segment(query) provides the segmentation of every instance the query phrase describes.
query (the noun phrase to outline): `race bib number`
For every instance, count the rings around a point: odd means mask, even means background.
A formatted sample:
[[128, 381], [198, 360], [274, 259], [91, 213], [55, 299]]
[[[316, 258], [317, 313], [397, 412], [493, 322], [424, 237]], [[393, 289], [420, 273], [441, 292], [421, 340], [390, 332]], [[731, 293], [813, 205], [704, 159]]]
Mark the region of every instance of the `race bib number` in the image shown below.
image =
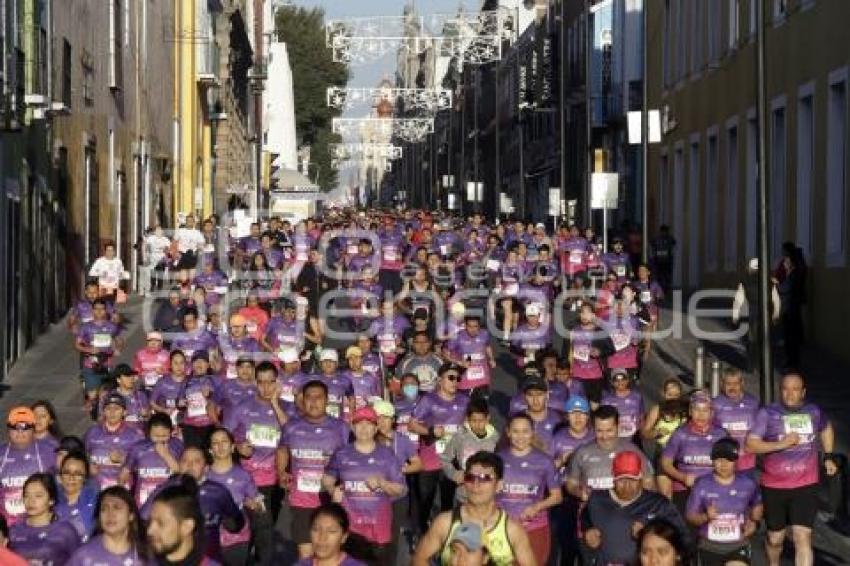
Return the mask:
[[569, 255], [569, 263], [574, 264], [581, 264], [583, 259], [583, 253], [580, 251], [572, 251]]
[[469, 367], [466, 372], [466, 377], [469, 382], [485, 381], [487, 376], [486, 372], [484, 367], [476, 364]]
[[296, 485], [297, 490], [304, 493], [314, 493], [318, 494], [321, 490], [321, 485], [322, 471], [315, 471], [309, 470], [307, 471], [301, 471], [297, 472]]
[[299, 249], [297, 250], [296, 251], [296, 261], [303, 262], [303, 261], [307, 261], [308, 257], [307, 251], [304, 249]]
[[91, 345], [96, 348], [104, 348], [102, 349], [110, 348], [112, 344], [112, 335], [105, 333], [97, 333], [93, 335]]
[[796, 433], [800, 435], [810, 435], [814, 433], [812, 420], [810, 414], [801, 413], [797, 414], [783, 415], [783, 421], [785, 434]]
[[390, 262], [394, 262], [398, 260], [398, 253], [396, 249], [388, 247], [384, 249], [383, 256], [385, 261]]
[[281, 435], [280, 428], [266, 425], [252, 424], [248, 431], [247, 437], [251, 444], [255, 447], [272, 448], [276, 448]]
[[295, 400], [294, 389], [292, 385], [282, 385], [280, 395], [280, 399], [286, 402], [292, 403]]
[[573, 355], [574, 359], [585, 362], [589, 361], [590, 357], [590, 347], [586, 345], [578, 345], [573, 350]]
[[249, 334], [253, 334], [257, 332], [258, 326], [255, 322], [252, 322], [250, 320], [246, 326], [246, 329]]
[[379, 348], [382, 353], [394, 353], [396, 348], [396, 342], [394, 334], [384, 334], [379, 337]]
[[187, 413], [189, 417], [198, 417], [206, 415], [207, 403], [206, 399], [201, 391], [194, 391], [187, 396]]
[[347, 253], [350, 255], [356, 255], [358, 252], [358, 248], [357, 244], [349, 244], [347, 247]]
[[236, 379], [237, 377], [237, 370], [235, 364], [229, 364], [227, 365], [226, 374], [226, 378], [229, 379]]
[[326, 414], [335, 418], [340, 418], [340, 409], [339, 405], [328, 404], [326, 407]]
[[623, 265], [619, 265], [615, 267], [615, 272], [618, 277], [625, 277], [626, 273], [626, 267]]
[[213, 292], [220, 295], [226, 295], [228, 291], [228, 287], [226, 286], [218, 286], [214, 287]]
[[721, 514], [714, 520], [708, 523], [707, 537], [710, 541], [723, 543], [728, 542], [738, 542], [741, 538], [741, 523], [738, 514]]
[[486, 269], [489, 271], [496, 271], [498, 270], [500, 266], [500, 262], [498, 260], [492, 259], [488, 259], [486, 263]]
[[155, 372], [146, 372], [143, 377], [145, 387], [151, 388], [155, 386], [161, 376]]
[[504, 288], [504, 294], [510, 296], [514, 296], [518, 293], [519, 289], [519, 284], [514, 282], [515, 283], [507, 283]]
[[435, 444], [435, 447], [437, 454], [443, 454], [448, 444], [452, 437], [459, 429], [458, 425], [452, 425], [443, 425], [444, 433], [443, 437], [437, 440]]
[[640, 292], [640, 298], [641, 302], [646, 304], [650, 303], [652, 299], [652, 295], [650, 291], [646, 290]]
[[629, 346], [631, 341], [628, 333], [618, 331], [611, 334], [611, 336], [615, 350], [620, 351], [624, 349]]
[[618, 427], [618, 436], [622, 438], [631, 437], [637, 432], [637, 418], [633, 415], [620, 415]]
[[441, 255], [446, 256], [449, 254], [450, 246], [445, 244], [443, 244], [439, 246]]
[[23, 500], [23, 490], [21, 489], [7, 491], [4, 498], [4, 508], [8, 516], [19, 516], [24, 515], [26, 511]]
[[733, 433], [740, 433], [747, 432], [750, 428], [749, 423], [745, 421], [740, 422], [732, 422], [726, 423], [724, 427], [728, 432]]

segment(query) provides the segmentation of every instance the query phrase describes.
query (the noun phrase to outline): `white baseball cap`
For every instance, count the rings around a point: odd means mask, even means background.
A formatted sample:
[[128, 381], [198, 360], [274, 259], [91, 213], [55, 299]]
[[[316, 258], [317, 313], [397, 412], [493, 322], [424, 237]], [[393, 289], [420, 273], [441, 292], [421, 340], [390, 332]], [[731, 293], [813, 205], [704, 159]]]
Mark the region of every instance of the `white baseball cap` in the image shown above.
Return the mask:
[[541, 306], [535, 303], [531, 303], [525, 307], [525, 316], [541, 316]]
[[299, 361], [299, 356], [297, 351], [293, 348], [284, 348], [279, 352], [278, 356], [282, 363], [293, 363]]
[[325, 361], [332, 361], [337, 362], [339, 361], [338, 354], [336, 350], [331, 348], [326, 348], [328, 349], [323, 349], [320, 355], [319, 360], [320, 362]]

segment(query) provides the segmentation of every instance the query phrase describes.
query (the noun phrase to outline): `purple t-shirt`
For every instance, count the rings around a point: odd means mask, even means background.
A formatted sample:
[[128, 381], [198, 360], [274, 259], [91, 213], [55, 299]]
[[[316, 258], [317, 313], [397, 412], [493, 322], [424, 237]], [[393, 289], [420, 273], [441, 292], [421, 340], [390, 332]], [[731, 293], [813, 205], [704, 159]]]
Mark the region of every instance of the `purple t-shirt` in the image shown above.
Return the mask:
[[144, 566], [149, 563], [133, 549], [123, 554], [115, 554], [107, 550], [104, 545], [101, 536], [97, 536], [74, 552], [70, 559], [64, 566]]
[[607, 364], [609, 368], [618, 368], [633, 369], [638, 367], [638, 355], [637, 344], [640, 337], [639, 335], [637, 319], [631, 316], [627, 316], [623, 318], [613, 317], [606, 322], [605, 327], [612, 343], [614, 351], [607, 359]]
[[[321, 381], [327, 386], [328, 392], [328, 397], [326, 411], [328, 415], [340, 419], [347, 410], [347, 406], [346, 399], [352, 397], [354, 393], [352, 383], [346, 375], [336, 372], [329, 376], [325, 374], [318, 374], [310, 376], [310, 380], [316, 380]], [[308, 383], [305, 380], [304, 384]]]
[[686, 510], [687, 514], [705, 513], [708, 507], [713, 505], [718, 513], [718, 518], [701, 526], [699, 530], [700, 538], [716, 543], [743, 543], [744, 522], [749, 518], [751, 509], [761, 503], [761, 494], [756, 482], [746, 474], [737, 474], [729, 485], [720, 484], [713, 473], [701, 477], [694, 485], [688, 498]]
[[27, 447], [22, 449], [14, 448], [11, 444], [7, 443], [0, 445], [0, 485], [0, 497], [2, 497], [2, 512], [10, 525], [26, 516], [23, 501], [23, 486], [27, 478], [35, 472], [49, 472], [55, 467], [55, 455], [47, 449], [47, 445], [39, 442], [33, 442]]
[[612, 406], [616, 408], [619, 416], [618, 423], [618, 436], [625, 438], [632, 438], [638, 431], [642, 423], [644, 415], [644, 405], [642, 397], [640, 393], [632, 388], [625, 396], [621, 396], [613, 392], [606, 392], [601, 399], [600, 404]]
[[[579, 447], [592, 443], [595, 439], [595, 433], [589, 426], [582, 437], [575, 437], [571, 432], [568, 426], [564, 426], [557, 430], [553, 436], [552, 441], [552, 452], [553, 460], [559, 460], [563, 458], [565, 462], [568, 457]], [[562, 480], [566, 479], [566, 465], [559, 471]]]
[[444, 428], [444, 433], [443, 437], [433, 442], [420, 444], [420, 456], [422, 460], [424, 471], [433, 471], [442, 468], [439, 456], [444, 451], [452, 435], [458, 432], [465, 419], [465, 412], [470, 399], [467, 395], [460, 393], [456, 394], [452, 400], [446, 400], [435, 392], [422, 395], [413, 412], [413, 417], [426, 427], [435, 427], [440, 426]]
[[180, 400], [185, 399], [184, 392], [187, 385], [188, 377], [184, 377], [178, 381], [173, 375], [167, 375], [158, 381], [156, 385], [151, 392], [150, 401], [166, 409], [171, 412], [178, 409], [178, 404]]
[[[126, 461], [127, 456], [132, 446], [144, 439], [143, 433], [136, 427], [123, 422], [114, 432], [108, 431], [104, 425], [96, 424], [89, 428], [84, 437], [85, 446], [91, 463], [97, 466], [96, 478], [103, 489], [117, 484], [119, 472]], [[113, 462], [110, 455], [115, 450], [123, 456], [122, 462]]]
[[511, 334], [511, 342], [512, 346], [520, 351], [516, 360], [517, 366], [522, 367], [534, 363], [536, 354], [550, 346], [552, 342], [551, 327], [549, 324], [539, 324], [536, 328], [531, 328], [526, 322], [518, 326], [514, 333]]
[[267, 324], [265, 331], [265, 337], [267, 342], [276, 350], [286, 347], [291, 347], [300, 351], [304, 340], [303, 335], [304, 327], [304, 323], [296, 320], [287, 321], [281, 317], [273, 317]]
[[70, 522], [59, 520], [42, 527], [32, 527], [22, 520], [11, 526], [9, 534], [9, 548], [33, 565], [64, 565], [75, 550], [79, 547], [81, 543], [78, 533]]
[[256, 339], [249, 335], [237, 338], [222, 334], [218, 339], [218, 344], [222, 354], [223, 366], [223, 375], [228, 379], [237, 379], [236, 362], [243, 357], [248, 357], [252, 358], [262, 350]]
[[388, 544], [392, 537], [392, 499], [383, 491], [372, 491], [366, 483], [369, 478], [375, 476], [393, 483], [405, 484], [400, 463], [391, 449], [378, 444], [371, 453], [363, 453], [357, 450], [354, 445], [346, 445], [333, 454], [326, 469], [326, 474], [337, 479], [344, 492], [342, 503], [348, 513], [351, 524], [351, 531], [360, 534], [370, 541], [379, 544]]
[[419, 435], [408, 430], [408, 424], [412, 416], [415, 407], [419, 399], [410, 400], [404, 396], [394, 402], [395, 413], [396, 431], [406, 435], [418, 448], [419, 444]]
[[[346, 555], [339, 564], [339, 566], [367, 566], [364, 562], [354, 559]], [[315, 561], [311, 558], [305, 558], [297, 562], [295, 566], [315, 566]]]
[[281, 406], [286, 414], [290, 417], [294, 417], [298, 415], [298, 410], [295, 401], [297, 393], [309, 379], [307, 375], [297, 369], [293, 374], [289, 375], [282, 372], [279, 376], [278, 380], [280, 384], [280, 398]]
[[288, 448], [290, 472], [292, 479], [292, 485], [288, 493], [289, 504], [294, 507], [305, 508], [315, 508], [320, 505], [321, 479], [330, 458], [340, 447], [347, 445], [350, 433], [348, 425], [342, 420], [327, 416], [319, 423], [315, 424], [303, 419], [296, 419], [289, 421], [284, 425], [279, 447]]
[[780, 403], [775, 403], [759, 409], [750, 435], [768, 442], [775, 442], [781, 440], [791, 432], [797, 432], [801, 440], [796, 446], [765, 455], [762, 461], [763, 473], [760, 481], [764, 487], [788, 489], [811, 485], [818, 482], [819, 474], [819, 465], [818, 454], [820, 447], [820, 433], [825, 429], [827, 422], [819, 408], [813, 404], [808, 403], [792, 409], [784, 406]]
[[722, 394], [712, 399], [712, 404], [714, 424], [726, 430], [731, 437], [737, 440], [740, 446], [739, 458], [736, 467], [738, 471], [750, 470], [755, 467], [756, 459], [755, 455], [745, 450], [746, 436], [753, 427], [759, 407], [759, 402], [754, 396], [745, 393], [742, 399], [736, 401]]
[[[672, 459], [676, 468], [682, 473], [699, 477], [711, 473], [713, 468], [710, 455], [713, 444], [718, 440], [728, 436], [725, 430], [715, 426], [710, 426], [706, 434], [697, 433], [691, 424], [685, 424], [674, 431], [662, 452], [663, 457]], [[673, 485], [674, 491], [680, 491], [688, 489], [682, 484], [674, 481]]]
[[553, 452], [553, 444], [552, 444], [554, 432], [557, 426], [563, 422], [563, 413], [550, 408], [548, 408], [544, 418], [540, 420], [536, 420], [532, 417], [534, 428], [534, 432], [538, 439], [542, 442], [545, 452], [550, 456]]
[[477, 387], [490, 385], [490, 367], [486, 352], [490, 342], [490, 334], [485, 330], [480, 330], [472, 337], [467, 330], [463, 328], [454, 338], [447, 342], [446, 347], [453, 357], [461, 359], [471, 365], [463, 374], [458, 387], [463, 390], [467, 390]]
[[253, 446], [253, 452], [250, 458], [243, 459], [242, 464], [245, 470], [251, 474], [257, 486], [263, 487], [277, 484], [277, 471], [275, 463], [276, 451], [281, 439], [282, 427], [270, 403], [262, 401], [255, 397], [242, 402], [234, 411], [230, 412], [225, 420], [224, 425], [232, 432], [238, 444], [247, 441]]
[[350, 381], [352, 385], [356, 408], [361, 408], [367, 406], [372, 398], [382, 396], [381, 383], [375, 374], [363, 371], [361, 374], [354, 374], [351, 370], [347, 370], [342, 374]]
[[572, 375], [580, 380], [602, 379], [602, 367], [599, 360], [591, 356], [591, 351], [593, 347], [594, 338], [599, 331], [595, 328], [585, 329], [581, 327], [577, 327], [570, 331], [571, 351], [571, 361]]
[[[93, 321], [82, 324], [78, 332], [78, 337], [84, 345], [95, 348], [99, 352], [107, 355], [111, 361], [114, 350], [114, 340], [120, 333], [120, 327], [110, 321]], [[92, 368], [97, 360], [92, 356], [84, 355], [84, 368]]]
[[206, 330], [202, 329], [198, 329], [190, 333], [186, 332], [182, 333], [172, 343], [171, 351], [181, 350], [186, 356], [189, 361], [192, 357], [196, 352], [204, 351], [209, 352], [217, 348], [217, 342], [214, 336]]
[[217, 384], [215, 398], [220, 406], [225, 417], [237, 407], [241, 403], [253, 397], [256, 393], [256, 387], [253, 381], [248, 382], [244, 382], [234, 379], [222, 379]]
[[516, 456], [509, 450], [504, 450], [498, 453], [502, 458], [505, 465], [502, 490], [497, 494], [497, 502], [508, 514], [512, 518], [521, 522], [524, 530], [530, 531], [549, 527], [548, 511], [541, 512], [527, 520], [520, 520], [521, 513], [527, 507], [544, 499], [547, 493], [560, 488], [559, 479], [550, 456], [535, 450], [524, 456]]
[[[165, 460], [155, 451], [154, 444], [149, 440], [145, 440], [136, 444], [130, 449], [125, 467], [130, 471], [133, 477], [133, 491], [138, 507], [143, 506], [153, 492], [173, 474]], [[172, 457], [179, 460], [183, 450], [183, 445], [181, 441], [173, 437], [168, 440], [168, 450]]]
[[[227, 488], [238, 507], [243, 508], [245, 501], [257, 498], [259, 492], [251, 475], [238, 465], [234, 465], [227, 471], [220, 474], [210, 467], [207, 472], [208, 478], [219, 483]], [[250, 541], [251, 534], [249, 521], [238, 533], [231, 533], [222, 528], [220, 538], [221, 546], [225, 548], [237, 544]]]
[[213, 425], [213, 422], [207, 411], [209, 402], [214, 396], [215, 386], [212, 376], [206, 375], [200, 376], [192, 376], [187, 379], [182, 398], [185, 400], [185, 408], [182, 414], [182, 422], [188, 425], [201, 427]]

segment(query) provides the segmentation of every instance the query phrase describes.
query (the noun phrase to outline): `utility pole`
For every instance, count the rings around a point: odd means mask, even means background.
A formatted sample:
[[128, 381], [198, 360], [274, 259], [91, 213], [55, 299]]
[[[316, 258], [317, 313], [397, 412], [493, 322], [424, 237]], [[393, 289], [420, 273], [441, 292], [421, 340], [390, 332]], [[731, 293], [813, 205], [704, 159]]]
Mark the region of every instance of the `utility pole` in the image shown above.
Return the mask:
[[642, 242], [642, 263], [649, 263], [648, 194], [649, 141], [649, 122], [648, 79], [648, 2], [644, 1], [642, 7], [643, 16], [642, 21], [643, 49], [642, 107], [641, 124], [642, 166], [642, 187], [641, 210]]
[[[567, 128], [566, 109], [566, 78], [567, 60], [566, 37], [566, 6], [567, 0], [560, 0], [559, 45], [559, 111], [560, 121], [559, 125], [560, 133], [560, 193], [561, 203], [566, 203], [567, 196], [566, 191], [567, 166], [566, 161], [567, 144], [566, 139]], [[558, 222], [555, 221], [553, 228], [557, 234]], [[559, 210], [562, 215], [565, 211], [561, 209], [559, 204]]]
[[766, 131], [767, 127], [765, 51], [765, 11], [764, 0], [757, 0], [757, 47], [756, 51], [757, 63], [758, 151], [758, 228], [759, 232], [758, 243], [758, 291], [760, 310], [758, 318], [761, 342], [760, 363], [762, 403], [773, 402], [774, 390], [771, 327], [771, 295], [770, 280], [769, 201], [767, 182], [767, 170]]
[[591, 187], [593, 164], [592, 119], [591, 69], [592, 60], [591, 53], [593, 46], [590, 20], [592, 0], [585, 0], [585, 59], [584, 63], [585, 73], [585, 81], [586, 141], [585, 183], [583, 189], [583, 200], [582, 205], [584, 212], [583, 216], [586, 227], [592, 227], [592, 212], [590, 207]]

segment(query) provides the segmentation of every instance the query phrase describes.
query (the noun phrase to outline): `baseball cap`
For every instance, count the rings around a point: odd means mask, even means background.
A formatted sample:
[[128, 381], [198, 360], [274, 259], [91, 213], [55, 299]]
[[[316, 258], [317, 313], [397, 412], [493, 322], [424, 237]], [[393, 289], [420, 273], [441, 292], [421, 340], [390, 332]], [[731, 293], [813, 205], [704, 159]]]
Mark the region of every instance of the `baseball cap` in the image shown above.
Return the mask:
[[35, 421], [35, 416], [33, 411], [29, 407], [23, 406], [18, 406], [11, 409], [9, 412], [7, 420], [7, 424], [11, 426], [24, 425], [34, 425]]
[[739, 444], [734, 438], [723, 438], [714, 443], [711, 452], [711, 457], [712, 461], [716, 459], [723, 459], [734, 462], [738, 460], [739, 456]]
[[85, 452], [85, 446], [81, 439], [75, 436], [64, 436], [59, 442], [54, 452], [65, 452]]
[[328, 349], [323, 349], [320, 355], [319, 360], [320, 362], [325, 361], [331, 361], [338, 362], [339, 358], [336, 350], [331, 348], [326, 348]]
[[392, 403], [382, 399], [375, 401], [372, 406], [376, 414], [381, 417], [387, 417], [391, 418], [395, 416], [395, 409]]
[[537, 223], [535, 226], [536, 229], [545, 229], [545, 224], [541, 223]]
[[616, 380], [618, 377], [623, 376], [627, 378], [629, 377], [629, 373], [627, 369], [623, 368], [615, 368], [610, 370], [610, 376], [612, 381]]
[[137, 375], [137, 372], [126, 363], [123, 363], [116, 365], [112, 372], [112, 377], [117, 379], [118, 377], [128, 375]]
[[357, 346], [350, 346], [346, 349], [346, 353], [345, 355], [346, 359], [353, 357], [362, 357], [363, 355], [362, 349]]
[[279, 359], [284, 363], [293, 363], [299, 361], [298, 352], [293, 348], [286, 348], [281, 350], [278, 354]]
[[565, 412], [569, 413], [570, 412], [577, 411], [585, 413], [590, 413], [590, 407], [588, 401], [584, 397], [580, 396], [572, 396], [565, 402]]
[[641, 479], [642, 461], [639, 455], [632, 451], [622, 451], [615, 455], [612, 466], [612, 471], [614, 479], [626, 478], [637, 479]]
[[476, 552], [482, 548], [482, 531], [480, 525], [469, 522], [463, 522], [454, 530], [449, 545], [457, 542], [461, 543], [468, 550], [472, 552]]
[[525, 307], [525, 316], [540, 316], [541, 312], [540, 304], [532, 303]]
[[544, 392], [548, 391], [548, 384], [545, 378], [538, 376], [534, 376], [528, 378], [523, 384], [522, 391], [524, 393], [530, 390], [539, 390]]
[[105, 407], [110, 404], [116, 404], [125, 409], [126, 409], [126, 399], [121, 394], [116, 392], [112, 392], [107, 395], [104, 400], [103, 405]]
[[711, 398], [705, 391], [697, 390], [692, 393], [690, 399], [690, 406], [705, 405], [711, 405]]
[[352, 420], [352, 424], [362, 421], [368, 421], [377, 424], [377, 420], [378, 416], [374, 408], [366, 406], [358, 409], [353, 413]]
[[147, 333], [146, 338], [147, 341], [155, 340], [162, 341], [163, 339], [162, 335], [160, 332], [156, 331], [151, 331]]

